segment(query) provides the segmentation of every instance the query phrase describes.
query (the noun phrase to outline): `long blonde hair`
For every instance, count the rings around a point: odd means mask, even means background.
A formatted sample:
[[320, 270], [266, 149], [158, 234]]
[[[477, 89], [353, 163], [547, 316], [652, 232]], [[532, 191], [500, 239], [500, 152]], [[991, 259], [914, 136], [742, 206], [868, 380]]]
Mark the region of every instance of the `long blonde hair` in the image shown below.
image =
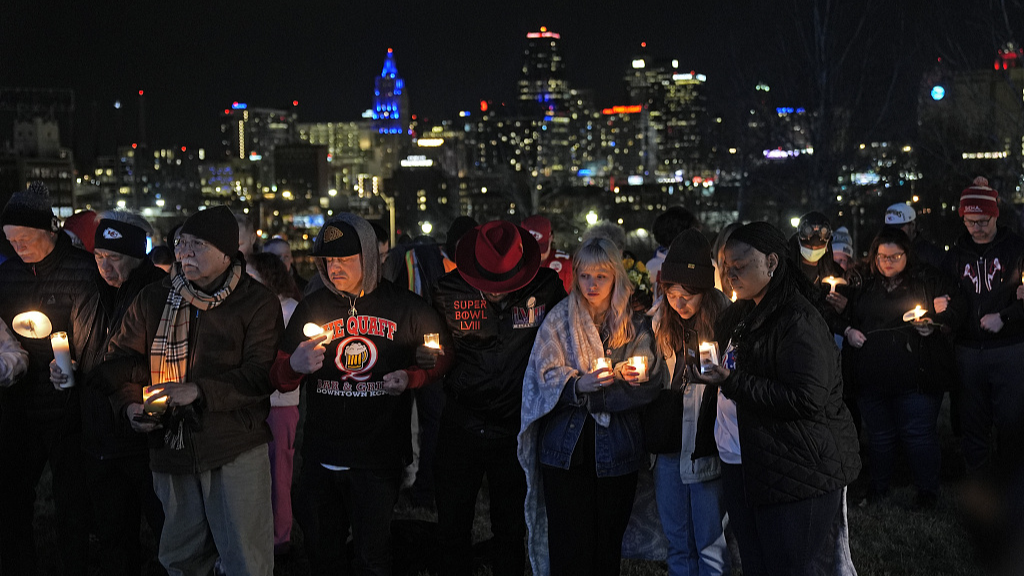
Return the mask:
[[572, 264], [574, 275], [572, 290], [570, 297], [575, 299], [577, 306], [593, 315], [593, 310], [585, 297], [579, 284], [579, 274], [588, 269], [603, 269], [612, 273], [613, 285], [610, 298], [611, 302], [602, 326], [597, 327], [609, 337], [608, 345], [613, 348], [624, 346], [634, 337], [635, 333], [632, 321], [632, 310], [630, 303], [632, 287], [622, 263], [621, 251], [613, 242], [605, 238], [595, 237], [589, 239], [582, 244], [574, 255]]

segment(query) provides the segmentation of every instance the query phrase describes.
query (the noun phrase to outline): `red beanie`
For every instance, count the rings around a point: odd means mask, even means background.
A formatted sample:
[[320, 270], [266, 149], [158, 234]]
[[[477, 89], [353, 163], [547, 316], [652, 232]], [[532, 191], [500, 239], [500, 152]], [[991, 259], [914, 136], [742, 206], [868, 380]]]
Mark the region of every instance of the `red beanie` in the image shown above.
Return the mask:
[[998, 199], [998, 192], [992, 188], [988, 186], [988, 180], [980, 176], [973, 181], [973, 185], [962, 191], [960, 199], [958, 214], [962, 217], [966, 215], [979, 215], [995, 217], [999, 216]]

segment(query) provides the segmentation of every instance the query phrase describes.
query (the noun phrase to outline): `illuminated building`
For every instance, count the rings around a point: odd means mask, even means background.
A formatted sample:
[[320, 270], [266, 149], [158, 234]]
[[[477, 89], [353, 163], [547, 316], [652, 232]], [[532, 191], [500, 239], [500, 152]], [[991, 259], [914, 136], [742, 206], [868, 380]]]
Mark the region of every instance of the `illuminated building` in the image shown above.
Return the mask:
[[377, 134], [377, 155], [384, 178], [390, 176], [409, 143], [408, 128], [410, 120], [409, 102], [404, 80], [399, 76], [392, 49], [388, 48], [381, 74], [375, 80], [374, 103], [372, 111], [373, 126]]
[[61, 145], [62, 125], [64, 134], [69, 134], [73, 126], [74, 94], [71, 90], [4, 88], [0, 90], [0, 121], [12, 120], [6, 126], [14, 128], [2, 138], [8, 144], [0, 147], [0, 200], [4, 205], [15, 191], [24, 190], [32, 181], [42, 181], [49, 189], [55, 209], [62, 218], [73, 214], [76, 179], [72, 149]]
[[295, 143], [297, 139], [296, 128], [297, 115], [294, 109], [290, 110], [252, 107], [242, 102], [234, 102], [221, 112], [221, 139], [224, 149], [225, 157], [251, 163], [253, 170], [253, 176], [257, 186], [268, 189], [274, 183], [273, 162], [273, 154], [276, 146]]
[[380, 169], [376, 166], [374, 158], [374, 145], [377, 139], [377, 133], [371, 120], [361, 120], [353, 122], [335, 122], [298, 124], [299, 139], [305, 143], [325, 146], [327, 150], [327, 160], [329, 172], [329, 180], [328, 189], [333, 189], [342, 195], [358, 194], [361, 180], [373, 175], [380, 176]]

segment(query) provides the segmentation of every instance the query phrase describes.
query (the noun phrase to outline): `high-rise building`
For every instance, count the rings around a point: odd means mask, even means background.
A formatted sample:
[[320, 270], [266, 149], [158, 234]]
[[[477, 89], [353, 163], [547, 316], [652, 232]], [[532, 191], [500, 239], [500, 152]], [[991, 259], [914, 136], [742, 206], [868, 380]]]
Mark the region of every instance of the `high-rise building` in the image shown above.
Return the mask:
[[522, 113], [531, 115], [537, 112], [565, 111], [565, 105], [570, 98], [570, 89], [564, 74], [564, 65], [559, 50], [560, 34], [550, 31], [541, 26], [540, 31], [527, 33], [527, 47], [525, 51], [521, 77], [518, 83], [518, 97]]
[[352, 122], [334, 122], [303, 124], [298, 124], [298, 134], [301, 141], [309, 144], [326, 146], [329, 172], [329, 188], [342, 195], [358, 193], [360, 179], [379, 174], [380, 170], [375, 163], [373, 147], [377, 137], [377, 133], [369, 119]]
[[408, 128], [410, 120], [409, 102], [404, 80], [399, 76], [393, 50], [389, 47], [381, 73], [375, 80], [374, 105], [372, 112], [373, 126], [377, 133], [377, 154], [384, 177], [390, 177], [397, 165], [398, 160], [403, 156], [409, 142]]
[[243, 161], [249, 161], [253, 167], [253, 177], [258, 187], [269, 189], [274, 183], [273, 153], [276, 146], [297, 143], [296, 125], [297, 115], [293, 110], [249, 107], [246, 103], [234, 102], [229, 108], [225, 108], [221, 115], [221, 134], [226, 158], [236, 158]]

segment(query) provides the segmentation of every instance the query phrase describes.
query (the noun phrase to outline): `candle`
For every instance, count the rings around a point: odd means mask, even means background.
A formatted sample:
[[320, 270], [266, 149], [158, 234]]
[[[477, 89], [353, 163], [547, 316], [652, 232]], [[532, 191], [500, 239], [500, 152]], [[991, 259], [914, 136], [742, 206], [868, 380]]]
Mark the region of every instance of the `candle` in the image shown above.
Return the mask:
[[143, 388], [144, 408], [147, 413], [153, 415], [159, 415], [166, 411], [167, 407], [168, 397], [162, 395], [164, 392], [164, 388], [157, 386], [148, 386]]
[[37, 339], [46, 337], [50, 334], [52, 327], [50, 321], [46, 315], [37, 311], [28, 311], [19, 314], [14, 317], [11, 324], [13, 330], [18, 334], [24, 337]]
[[63, 373], [68, 376], [68, 380], [60, 386], [63, 390], [73, 387], [75, 384], [69, 345], [67, 332], [54, 332], [50, 337], [54, 356], [57, 365]]
[[612, 368], [611, 359], [607, 357], [600, 357], [594, 359], [591, 364], [591, 370], [592, 372], [600, 370], [609, 370]]
[[424, 345], [428, 348], [435, 349], [439, 350], [441, 348], [439, 340], [439, 334], [435, 333], [424, 334]]
[[324, 333], [323, 328], [319, 325], [311, 322], [307, 323], [303, 326], [303, 334], [308, 338], [314, 338]]
[[736, 290], [732, 291], [731, 301], [734, 302], [736, 302], [738, 297]]
[[906, 312], [903, 316], [903, 322], [917, 322], [921, 320], [921, 319], [927, 311], [923, 309], [919, 303], [915, 308]]
[[710, 367], [719, 365], [717, 342], [701, 342], [699, 346], [700, 362], [700, 372], [703, 374], [709, 371]]
[[636, 381], [637, 383], [646, 382], [649, 380], [647, 369], [647, 360], [646, 356], [634, 356], [627, 359], [627, 363], [633, 367], [638, 374]]
[[838, 278], [833, 276], [830, 276], [823, 279], [822, 282], [830, 284], [831, 288], [829, 293], [835, 293], [835, 286], [848, 283], [842, 278]]

